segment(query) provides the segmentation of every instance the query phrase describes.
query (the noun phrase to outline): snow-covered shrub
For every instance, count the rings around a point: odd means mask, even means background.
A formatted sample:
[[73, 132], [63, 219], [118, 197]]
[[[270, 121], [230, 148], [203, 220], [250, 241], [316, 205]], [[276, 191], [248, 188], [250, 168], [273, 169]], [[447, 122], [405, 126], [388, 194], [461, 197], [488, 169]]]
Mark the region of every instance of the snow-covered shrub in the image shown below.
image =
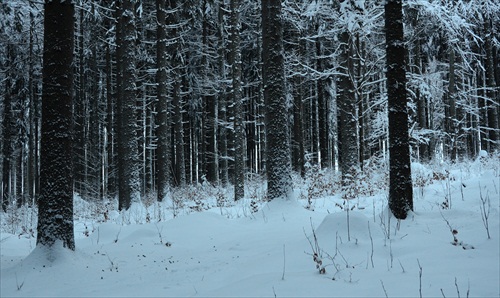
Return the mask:
[[300, 198], [308, 201], [305, 209], [314, 210], [314, 200], [323, 197], [335, 194], [336, 192], [340, 190], [340, 183], [339, 176], [335, 172], [330, 169], [321, 169], [318, 165], [314, 165], [308, 162], [305, 165], [306, 172], [304, 179], [302, 182], [305, 186], [305, 190], [302, 190], [300, 194]]
[[254, 173], [250, 173], [246, 175], [245, 186], [246, 189], [245, 192], [247, 194], [244, 196], [258, 203], [267, 202], [267, 185], [265, 176], [260, 174]]
[[378, 155], [374, 155], [369, 159], [364, 162], [363, 171], [356, 173], [356, 177], [355, 182], [358, 189], [358, 195], [364, 195], [371, 196], [377, 193], [382, 192], [386, 190], [389, 184], [389, 168], [388, 159], [385, 158]]
[[31, 204], [26, 203], [19, 207], [17, 205], [15, 201], [8, 205], [6, 212], [2, 212], [1, 217], [1, 231], [16, 235], [20, 237], [32, 238], [35, 237], [35, 233], [37, 226], [37, 208], [33, 208]]

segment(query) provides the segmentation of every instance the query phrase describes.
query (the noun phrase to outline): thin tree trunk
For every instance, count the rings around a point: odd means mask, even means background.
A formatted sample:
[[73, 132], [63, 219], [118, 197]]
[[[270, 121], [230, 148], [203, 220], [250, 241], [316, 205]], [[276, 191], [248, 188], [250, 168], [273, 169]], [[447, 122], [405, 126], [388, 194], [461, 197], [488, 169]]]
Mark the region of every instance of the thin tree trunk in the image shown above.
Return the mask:
[[[6, 74], [5, 87], [5, 93], [3, 106], [2, 133], [3, 131], [2, 141], [2, 208], [5, 213], [11, 201], [11, 194], [12, 190], [11, 185], [11, 168], [13, 148], [12, 142], [13, 134], [12, 129], [14, 118], [12, 111], [12, 92], [11, 88], [12, 82], [10, 73]], [[7, 46], [7, 53], [8, 57], [6, 65], [6, 69], [11, 69], [10, 65], [10, 61], [13, 61], [13, 46], [9, 43]]]
[[490, 150], [491, 152], [500, 149], [500, 131], [498, 109], [497, 105], [499, 104], [495, 92], [496, 87], [494, 66], [492, 29], [491, 19], [487, 16], [485, 19], [485, 44], [486, 58], [485, 62], [486, 66], [486, 88], [487, 86], [486, 96], [488, 100], [487, 107], [488, 121]]
[[457, 129], [457, 120], [455, 100], [456, 95], [455, 76], [455, 52], [453, 48], [450, 48], [449, 61], [449, 81], [447, 98], [448, 100], [448, 114], [447, 121], [448, 119], [447, 131], [449, 135], [449, 142], [448, 154], [452, 161], [455, 161], [457, 158], [457, 140], [458, 136]]
[[166, 196], [168, 188], [171, 184], [171, 175], [170, 138], [169, 113], [169, 105], [167, 95], [167, 65], [168, 61], [167, 54], [167, 25], [166, 0], [156, 0], [157, 8], [157, 39], [156, 43], [157, 57], [157, 122], [156, 134], [158, 139], [156, 152], [157, 162], [156, 168], [157, 184], [157, 199], [161, 202]]
[[[318, 120], [319, 151], [320, 155], [320, 164], [322, 168], [326, 168], [330, 166], [329, 142], [328, 111], [328, 93], [326, 89], [328, 88], [328, 80], [323, 78], [319, 78], [316, 83], [317, 88]], [[323, 54], [323, 46], [321, 41], [318, 38], [315, 43], [316, 49], [316, 68], [319, 73], [322, 73], [324, 70], [324, 64], [322, 56]], [[316, 25], [317, 27], [320, 25]]]
[[234, 177], [234, 199], [237, 200], [244, 198], [244, 170], [245, 166], [244, 157], [244, 142], [245, 140], [243, 122], [243, 107], [242, 98], [241, 75], [241, 61], [240, 38], [240, 23], [239, 19], [240, 9], [240, 4], [239, 0], [231, 0], [230, 4], [231, 14], [231, 48], [232, 80], [232, 95], [234, 107], [234, 146], [235, 150]]

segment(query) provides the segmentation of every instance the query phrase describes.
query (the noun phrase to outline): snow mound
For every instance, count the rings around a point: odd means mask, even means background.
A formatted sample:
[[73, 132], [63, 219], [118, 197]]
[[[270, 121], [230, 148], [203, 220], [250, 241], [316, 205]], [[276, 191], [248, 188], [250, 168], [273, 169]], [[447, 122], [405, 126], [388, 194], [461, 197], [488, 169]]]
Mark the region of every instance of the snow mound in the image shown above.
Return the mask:
[[369, 235], [368, 226], [369, 218], [360, 212], [350, 211], [348, 215], [347, 212], [340, 212], [327, 215], [315, 231], [318, 238], [321, 239], [329, 239], [335, 241], [336, 237], [339, 236], [343, 239], [347, 240], [349, 238], [356, 240], [361, 240], [366, 241]]

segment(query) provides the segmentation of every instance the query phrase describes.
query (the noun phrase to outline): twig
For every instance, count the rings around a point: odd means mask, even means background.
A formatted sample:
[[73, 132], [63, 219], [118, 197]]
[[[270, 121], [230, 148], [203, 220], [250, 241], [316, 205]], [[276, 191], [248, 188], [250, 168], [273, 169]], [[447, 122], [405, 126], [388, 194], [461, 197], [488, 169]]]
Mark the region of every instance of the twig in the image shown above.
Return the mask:
[[373, 238], [371, 232], [370, 226], [370, 222], [368, 220], [368, 227], [369, 235], [371, 243], [371, 255], [370, 257], [372, 268], [374, 268], [374, 264], [373, 260], [374, 250]]
[[460, 298], [460, 294], [457, 282], [457, 278], [455, 276], [455, 284], [457, 292], [457, 297]]
[[159, 228], [157, 224], [155, 222], [155, 226], [158, 232], [160, 241], [160, 244], [163, 244], [162, 238], [162, 234], [161, 233], [163, 229], [163, 226], [161, 230]]
[[350, 243], [350, 217], [349, 215], [350, 211], [349, 204], [348, 200], [346, 200], [347, 204], [347, 209], [346, 207], [347, 215], [346, 214], [347, 226], [348, 240]]
[[443, 219], [446, 223], [449, 228], [451, 233], [452, 233], [453, 239], [453, 245], [458, 245], [458, 240], [456, 236], [455, 235], [459, 232], [455, 229], [453, 229], [451, 225], [447, 219], [446, 219], [440, 209], [440, 213]]
[[15, 273], [16, 283], [17, 289], [19, 292], [22, 288], [24, 284], [24, 279], [23, 281], [20, 285], [18, 281], [17, 273]]
[[283, 267], [282, 280], [284, 280], [285, 274], [285, 266], [286, 262], [285, 253], [285, 244], [283, 244]]
[[400, 260], [398, 258], [398, 261], [402, 270], [402, 273], [405, 273], [405, 270]]
[[393, 266], [393, 257], [392, 244], [392, 240], [389, 241], [390, 253], [390, 267], [392, 270]]
[[419, 268], [419, 294], [420, 298], [422, 298], [422, 272], [423, 270], [418, 258], [417, 257], [417, 261]]
[[305, 235], [311, 247], [313, 254], [313, 260], [316, 264], [316, 268], [318, 269], [320, 274], [325, 274], [326, 270], [322, 263], [322, 251], [319, 246], [318, 240], [312, 223], [312, 218], [310, 218], [311, 224], [312, 234], [313, 232], [314, 246], [311, 240], [307, 235], [305, 231], [305, 229], [303, 229]]
[[388, 295], [383, 282], [384, 281], [380, 280], [384, 293], [386, 298], [388, 298]]
[[481, 189], [481, 185], [479, 183], [480, 195], [481, 204], [480, 206], [481, 216], [483, 223], [484, 226], [486, 230], [488, 239], [491, 239], [489, 231], [489, 223], [488, 219], [489, 219], [491, 205], [488, 193], [487, 192], [486, 197], [483, 197]]
[[121, 226], [120, 229], [118, 232], [114, 241], [114, 243], [117, 243], [119, 239], [119, 236], [121, 232]]

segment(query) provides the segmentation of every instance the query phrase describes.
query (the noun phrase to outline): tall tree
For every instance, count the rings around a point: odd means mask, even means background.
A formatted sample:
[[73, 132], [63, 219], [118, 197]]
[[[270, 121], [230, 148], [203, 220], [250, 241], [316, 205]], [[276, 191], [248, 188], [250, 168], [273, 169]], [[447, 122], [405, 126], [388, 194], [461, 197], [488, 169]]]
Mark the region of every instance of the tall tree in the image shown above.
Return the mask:
[[288, 134], [288, 112], [285, 91], [284, 60], [283, 35], [282, 5], [281, 0], [262, 0], [262, 47], [264, 99], [265, 104], [266, 146], [267, 195], [269, 200], [277, 198], [288, 198], [292, 190], [291, 177], [290, 148]]
[[200, 165], [207, 181], [211, 183], [217, 184], [219, 179], [219, 153], [217, 149], [218, 140], [217, 136], [218, 114], [219, 105], [217, 96], [217, 83], [215, 79], [219, 75], [218, 64], [218, 48], [216, 44], [218, 39], [216, 35], [219, 27], [217, 19], [217, 11], [218, 3], [212, 0], [203, 0], [202, 6], [203, 10], [202, 15], [202, 23], [201, 62], [200, 72], [201, 78], [200, 91], [202, 99], [202, 134], [200, 137], [200, 146], [199, 150], [202, 157], [199, 159]]
[[220, 183], [225, 186], [229, 183], [228, 170], [229, 166], [228, 159], [228, 129], [226, 124], [227, 120], [227, 112], [226, 79], [226, 44], [224, 20], [225, 13], [224, 0], [218, 0], [217, 23], [218, 23], [217, 34], [218, 62], [219, 70], [218, 77], [219, 75], [218, 98], [219, 106], [218, 127], [218, 132], [219, 138], [218, 145], [220, 153]]
[[60, 241], [64, 247], [75, 250], [73, 222], [73, 196], [72, 173], [72, 135], [71, 128], [72, 124], [73, 74], [74, 12], [74, 5], [72, 1], [45, 1], [44, 30], [43, 77], [41, 154], [40, 177], [40, 198], [38, 202], [38, 210], [37, 245], [51, 247]]
[[413, 199], [410, 160], [408, 128], [407, 95], [406, 87], [405, 54], [403, 27], [402, 0], [387, 0], [385, 4], [385, 20], [387, 80], [388, 111], [389, 125], [390, 182], [389, 189], [389, 207], [396, 218], [401, 219], [405, 219], [409, 211], [413, 209]]
[[183, 85], [182, 70], [182, 64], [184, 53], [182, 52], [181, 39], [182, 28], [180, 24], [182, 4], [176, 0], [169, 0], [167, 6], [169, 11], [167, 21], [169, 30], [168, 34], [169, 46], [170, 57], [169, 62], [172, 69], [171, 73], [172, 79], [172, 87], [171, 91], [173, 115], [172, 119], [174, 146], [174, 184], [177, 186], [185, 186], [186, 182], [186, 159], [185, 148], [187, 147], [185, 143], [185, 137], [183, 123], [183, 108], [182, 89]]
[[[12, 101], [12, 77], [10, 71], [9, 71], [5, 80], [5, 86], [3, 102], [2, 137], [2, 178], [2, 207], [3, 211], [6, 211], [7, 207], [12, 201], [11, 172], [12, 154], [13, 148], [12, 142], [15, 117], [13, 116]], [[12, 44], [7, 44], [7, 62], [5, 67], [10, 70], [12, 67], [10, 61], [13, 61], [12, 54], [13, 56]]]
[[117, 39], [120, 53], [117, 60], [119, 71], [119, 76], [121, 83], [117, 85], [120, 89], [118, 99], [118, 169], [119, 207], [120, 210], [127, 210], [133, 201], [138, 201], [140, 198], [140, 183], [138, 153], [138, 145], [136, 135], [137, 128], [136, 113], [136, 84], [137, 80], [135, 59], [136, 57], [136, 37], [134, 0], [123, 0], [119, 9], [119, 18], [117, 26], [120, 33]]
[[341, 58], [340, 67], [343, 72], [339, 79], [339, 91], [337, 101], [340, 117], [339, 129], [340, 141], [340, 161], [342, 176], [342, 186], [346, 187], [353, 182], [354, 175], [358, 169], [359, 165], [357, 129], [357, 105], [354, 90], [354, 86], [351, 74], [352, 60], [351, 55], [352, 41], [349, 32], [345, 31], [340, 34], [341, 49], [340, 60]]
[[231, 19], [231, 53], [232, 75], [232, 95], [234, 107], [234, 148], [235, 152], [234, 163], [234, 187], [235, 191], [234, 196], [235, 200], [243, 199], [244, 195], [244, 169], [245, 165], [244, 158], [244, 144], [245, 140], [243, 122], [244, 117], [243, 112], [241, 77], [241, 65], [240, 34], [240, 0], [231, 0], [230, 5], [231, 13], [230, 17]]
[[488, 138], [490, 151], [493, 152], [496, 150], [500, 149], [500, 129], [498, 107], [499, 103], [496, 97], [496, 88], [494, 64], [494, 50], [493, 45], [494, 35], [491, 12], [486, 12], [483, 17], [484, 17], [485, 44], [484, 49], [486, 53], [485, 57], [486, 71], [485, 75], [486, 77], [486, 83], [487, 111], [489, 133]]
[[157, 166], [156, 165], [157, 184], [157, 188], [158, 201], [162, 201], [166, 194], [167, 189], [171, 182], [170, 145], [170, 129], [168, 113], [167, 80], [167, 65], [168, 61], [167, 56], [167, 25], [166, 0], [156, 0], [157, 8], [157, 69], [157, 124], [156, 133], [158, 140], [156, 156]]

